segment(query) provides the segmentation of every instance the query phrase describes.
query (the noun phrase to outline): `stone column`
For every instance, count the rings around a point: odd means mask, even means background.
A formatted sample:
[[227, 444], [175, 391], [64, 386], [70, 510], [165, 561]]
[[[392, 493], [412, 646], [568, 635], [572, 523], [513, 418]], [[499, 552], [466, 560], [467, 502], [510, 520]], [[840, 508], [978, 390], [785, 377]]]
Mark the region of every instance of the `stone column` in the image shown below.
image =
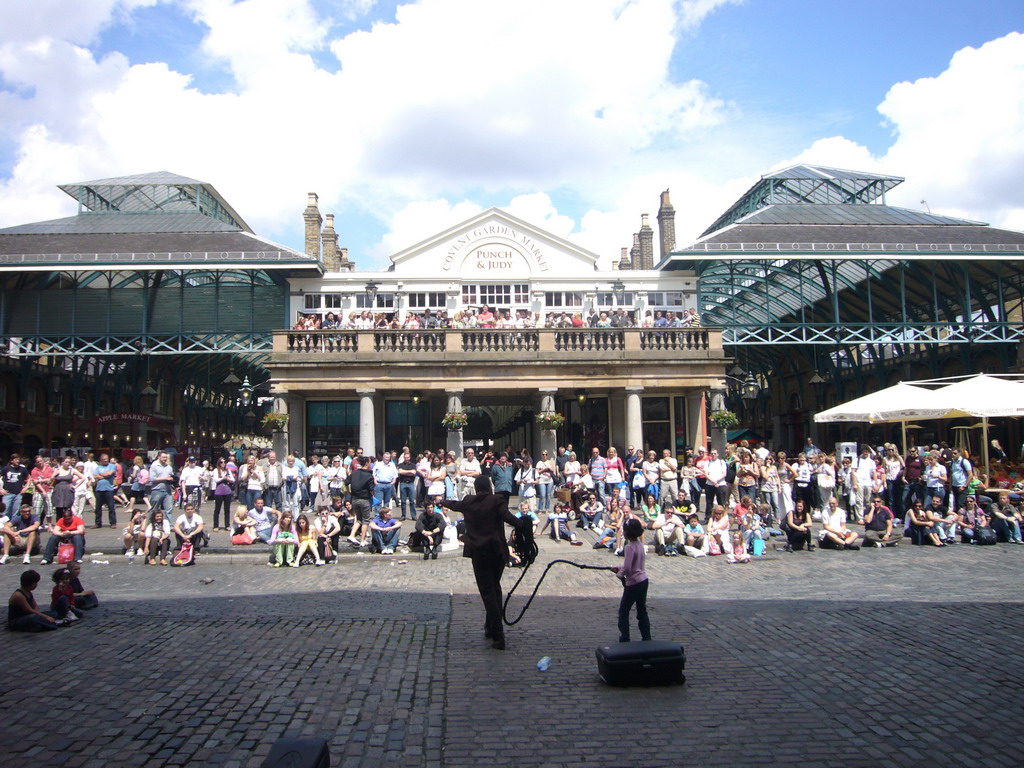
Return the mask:
[[644, 387], [626, 387], [625, 440], [626, 446], [623, 446], [623, 452], [628, 445], [638, 448], [644, 447], [643, 439], [641, 401], [640, 396]]
[[[457, 457], [461, 458], [463, 454], [463, 430], [448, 431], [447, 436], [447, 442], [446, 446], [447, 450], [455, 453]], [[447, 390], [448, 402], [446, 412], [452, 413], [461, 412], [463, 408], [462, 397], [464, 390]]]
[[359, 446], [363, 448], [364, 456], [373, 456], [376, 452], [375, 439], [376, 435], [375, 416], [375, 390], [370, 389], [366, 390], [357, 390], [360, 400]]
[[[288, 449], [288, 432], [286, 428], [272, 430], [272, 447], [279, 458], [283, 461]], [[273, 411], [277, 413], [289, 414], [288, 403], [287, 399], [276, 394], [273, 406]]]
[[[544, 429], [534, 423], [534, 440], [533, 453], [535, 460], [539, 460], [540, 455], [543, 450], [548, 450], [550, 459], [556, 457], [557, 443], [556, 430]], [[555, 398], [558, 388], [540, 388], [539, 393], [539, 412], [552, 412], [556, 411]]]
[[[709, 421], [709, 440], [711, 444], [711, 449], [717, 450], [720, 456], [724, 457], [725, 453], [726, 437], [726, 429], [716, 427]], [[708, 415], [715, 411], [725, 409], [725, 392], [722, 390], [714, 390], [711, 394], [710, 401], [708, 408]]]
[[699, 391], [694, 393], [688, 393], [685, 397], [685, 402], [687, 421], [687, 437], [688, 443], [691, 449], [695, 450], [700, 417], [700, 410], [701, 394]]
[[287, 408], [290, 416], [288, 426], [288, 445], [289, 451], [298, 450], [302, 456], [306, 455], [305, 432], [305, 398], [298, 395], [288, 395], [287, 400]]

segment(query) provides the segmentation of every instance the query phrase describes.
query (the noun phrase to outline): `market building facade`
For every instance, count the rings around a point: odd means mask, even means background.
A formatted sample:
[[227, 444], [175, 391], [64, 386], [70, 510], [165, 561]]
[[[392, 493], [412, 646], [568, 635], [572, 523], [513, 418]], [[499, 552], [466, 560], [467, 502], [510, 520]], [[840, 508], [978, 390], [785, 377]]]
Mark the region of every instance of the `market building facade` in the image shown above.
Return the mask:
[[[692, 276], [645, 269], [599, 269], [598, 256], [494, 207], [392, 256], [389, 269], [378, 271], [335, 270], [319, 278], [291, 279], [291, 311], [297, 328], [276, 332], [269, 367], [273, 392], [289, 415], [288, 447], [320, 455], [358, 446], [369, 452], [409, 445], [415, 451], [446, 444], [554, 449], [556, 440], [588, 453], [595, 446], [671, 448], [680, 453], [693, 444], [702, 393], [723, 388], [726, 363], [719, 330], [677, 321], [696, 308], [696, 283]], [[333, 226], [324, 240], [312, 194], [306, 212], [308, 256], [313, 245], [335, 252]], [[645, 217], [635, 253], [621, 257], [653, 266], [653, 231]], [[451, 412], [465, 412], [470, 421], [462, 432], [447, 433], [440, 420]], [[536, 422], [540, 414], [558, 414], [564, 421], [555, 432]], [[662, 248], [670, 251], [669, 231], [662, 216]], [[652, 327], [659, 315], [675, 320], [671, 325]]]

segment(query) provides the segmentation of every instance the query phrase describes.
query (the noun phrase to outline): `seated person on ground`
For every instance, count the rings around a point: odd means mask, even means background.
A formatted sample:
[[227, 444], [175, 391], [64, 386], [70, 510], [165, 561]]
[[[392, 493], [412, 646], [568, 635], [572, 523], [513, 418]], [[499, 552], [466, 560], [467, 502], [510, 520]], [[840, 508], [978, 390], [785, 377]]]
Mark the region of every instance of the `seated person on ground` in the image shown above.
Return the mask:
[[712, 517], [708, 527], [708, 534], [711, 540], [710, 551], [711, 555], [729, 553], [732, 549], [732, 540], [729, 532], [731, 524], [724, 506], [720, 505], [714, 505], [712, 513]]
[[342, 534], [342, 528], [337, 513], [326, 507], [321, 507], [314, 522], [314, 527], [317, 537], [317, 547], [319, 559], [325, 562], [332, 562], [337, 560], [337, 550], [339, 539]]
[[930, 520], [936, 524], [935, 527], [940, 538], [944, 543], [955, 544], [956, 514], [946, 511], [943, 497], [939, 496], [933, 496], [929, 505], [925, 510], [925, 512]]
[[962, 543], [974, 543], [978, 528], [991, 526], [990, 516], [983, 510], [973, 496], [966, 496], [965, 505], [957, 514]]
[[542, 534], [550, 525], [551, 529], [550, 537], [556, 541], [569, 540], [572, 546], [580, 546], [582, 544], [568, 528], [568, 511], [562, 502], [556, 502], [551, 513], [548, 514], [544, 525], [541, 530]]
[[82, 518], [74, 514], [73, 508], [64, 509], [64, 515], [56, 520], [52, 530], [52, 534], [48, 540], [41, 565], [47, 565], [55, 559], [59, 544], [70, 541], [74, 546], [74, 559], [81, 564], [83, 559], [85, 546], [85, 525]]
[[291, 566], [295, 565], [295, 554], [298, 538], [293, 516], [290, 512], [284, 512], [281, 516], [278, 523], [273, 527], [269, 541], [272, 548], [272, 560], [267, 564], [274, 567]]
[[728, 553], [726, 561], [731, 564], [741, 563], [749, 563], [751, 560], [751, 556], [746, 550], [742, 532], [738, 531], [733, 533], [732, 542], [732, 551]]
[[858, 536], [854, 531], [847, 529], [846, 512], [839, 507], [839, 503], [835, 496], [831, 496], [828, 500], [823, 517], [823, 527], [819, 534], [820, 545], [824, 549], [836, 549], [857, 550], [861, 549], [857, 543]]
[[896, 526], [894, 516], [890, 509], [883, 504], [881, 496], [873, 496], [871, 505], [864, 513], [863, 521], [864, 525], [864, 540], [865, 546], [883, 547], [896, 546], [903, 537], [903, 530]]
[[695, 550], [702, 551], [705, 541], [705, 531], [700, 522], [697, 514], [691, 513], [688, 518], [686, 525], [683, 530], [684, 540], [684, 547], [688, 547]]
[[144, 546], [149, 565], [156, 565], [159, 560], [160, 565], [167, 566], [170, 544], [171, 526], [162, 509], [158, 508], [153, 514], [152, 519], [144, 531]]
[[422, 548], [424, 561], [429, 558], [436, 559], [443, 540], [444, 531], [447, 525], [444, 519], [435, 508], [429, 499], [415, 523], [415, 531], [410, 537], [409, 544], [410, 548], [418, 547]]
[[675, 513], [674, 509], [666, 505], [661, 514], [657, 517], [652, 526], [655, 533], [656, 543], [655, 548], [656, 554], [662, 555], [669, 554], [678, 554], [684, 543], [683, 519]]
[[742, 531], [745, 551], [751, 551], [754, 545], [754, 541], [767, 541], [770, 537], [770, 532], [764, 521], [763, 513], [770, 512], [770, 507], [765, 503], [763, 511], [754, 505], [749, 513], [745, 514], [738, 522]]
[[87, 610], [98, 607], [98, 599], [94, 591], [85, 589], [80, 579], [81, 567], [80, 563], [72, 562], [66, 566], [71, 575], [71, 584], [75, 601], [75, 607], [83, 610]]
[[989, 510], [993, 527], [1000, 541], [1011, 542], [1019, 544], [1023, 543], [1020, 524], [1021, 514], [1017, 507], [1012, 503], [1008, 492], [999, 492], [998, 502], [990, 506]]
[[930, 519], [928, 514], [924, 509], [921, 501], [915, 500], [907, 513], [907, 523], [910, 531], [912, 543], [922, 545], [928, 542], [937, 547], [945, 547], [936, 529], [936, 524]]
[[143, 507], [138, 507], [133, 510], [131, 518], [122, 533], [122, 543], [125, 556], [132, 557], [136, 555], [143, 555], [145, 551], [145, 530], [147, 526], [147, 510]]
[[38, 515], [33, 513], [31, 505], [23, 504], [4, 525], [2, 531], [3, 541], [3, 554], [0, 558], [0, 564], [6, 563], [9, 553], [18, 554], [23, 554], [23, 564], [31, 564], [30, 555], [38, 554], [40, 547], [41, 524]]
[[377, 516], [371, 522], [369, 526], [372, 535], [375, 551], [386, 555], [393, 554], [400, 542], [401, 522], [391, 517], [391, 508], [381, 504], [378, 508]]
[[645, 529], [651, 530], [655, 521], [661, 513], [661, 508], [657, 501], [656, 497], [652, 494], [647, 494], [644, 502], [641, 507], [641, 522]]
[[252, 543], [260, 540], [256, 533], [256, 522], [249, 515], [249, 508], [243, 503], [238, 503], [236, 507], [232, 522], [231, 530], [232, 534], [232, 544], [239, 544]]
[[320, 556], [317, 547], [317, 531], [311, 526], [307, 515], [300, 514], [296, 519], [296, 531], [298, 539], [297, 549], [293, 564], [295, 568], [302, 565], [304, 555], [317, 566], [321, 566], [326, 563]]
[[600, 529], [604, 511], [604, 505], [599, 501], [594, 493], [590, 493], [584, 502], [580, 504], [579, 510], [580, 516], [580, 520], [584, 529]]
[[177, 518], [174, 525], [174, 531], [178, 549], [187, 541], [191, 543], [195, 555], [199, 554], [204, 543], [204, 524], [201, 516], [197, 513], [193, 504], [187, 503], [184, 509], [184, 513]]
[[58, 623], [57, 617], [48, 609], [44, 611], [39, 610], [35, 599], [32, 593], [38, 586], [40, 581], [40, 574], [36, 571], [30, 569], [20, 574], [20, 587], [10, 596], [8, 608], [7, 629], [11, 631], [28, 632], [37, 632], [57, 629], [63, 622]]
[[253, 530], [259, 540], [269, 544], [274, 527], [280, 518], [280, 513], [276, 510], [265, 506], [264, 498], [260, 497], [253, 502], [253, 507], [247, 511], [248, 518], [254, 523]]
[[692, 513], [696, 511], [695, 506], [691, 503], [687, 491], [681, 489], [678, 493], [676, 499], [672, 502], [672, 506], [678, 516], [686, 521]]
[[803, 499], [797, 499], [794, 503], [794, 508], [787, 514], [785, 530], [787, 537], [786, 551], [800, 551], [806, 547], [808, 551], [813, 550], [812, 539], [811, 517], [806, 510]]
[[59, 619], [65, 619], [69, 621], [75, 621], [82, 617], [83, 612], [75, 607], [74, 591], [71, 583], [72, 578], [68, 568], [60, 568], [52, 574], [54, 585], [52, 589], [50, 608]]

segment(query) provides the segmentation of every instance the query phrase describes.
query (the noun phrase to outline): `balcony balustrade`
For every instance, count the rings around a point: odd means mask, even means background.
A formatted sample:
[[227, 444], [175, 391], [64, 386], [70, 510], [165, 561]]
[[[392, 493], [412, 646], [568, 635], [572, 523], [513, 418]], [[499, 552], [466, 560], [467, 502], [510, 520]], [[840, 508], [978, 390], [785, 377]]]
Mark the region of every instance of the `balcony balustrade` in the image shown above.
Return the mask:
[[390, 362], [441, 361], [471, 361], [516, 358], [554, 361], [600, 359], [625, 359], [642, 355], [644, 360], [687, 357], [704, 358], [722, 352], [722, 330], [715, 328], [631, 328], [619, 329], [586, 328], [582, 329], [471, 329], [403, 330], [289, 330], [274, 332], [274, 363], [326, 362], [385, 360]]

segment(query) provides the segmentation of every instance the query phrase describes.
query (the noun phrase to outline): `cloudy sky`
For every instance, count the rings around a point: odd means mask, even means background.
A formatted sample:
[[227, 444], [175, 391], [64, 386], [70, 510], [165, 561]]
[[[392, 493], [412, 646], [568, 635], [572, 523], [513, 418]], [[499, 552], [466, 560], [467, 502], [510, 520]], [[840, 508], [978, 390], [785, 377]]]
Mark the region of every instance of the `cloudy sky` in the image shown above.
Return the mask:
[[75, 205], [56, 184], [163, 169], [208, 181], [220, 191], [260, 234], [301, 250], [305, 192], [319, 192], [322, 212], [335, 212], [341, 241], [362, 269], [386, 265], [388, 256], [493, 204], [611, 259], [630, 242], [642, 212], [656, 213], [659, 191], [671, 188], [680, 242], [694, 238], [762, 173], [800, 161], [906, 176], [888, 202], [976, 219], [1024, 230], [1024, 15], [1018, 0], [589, 0], [0, 0], [0, 227], [74, 214]]

